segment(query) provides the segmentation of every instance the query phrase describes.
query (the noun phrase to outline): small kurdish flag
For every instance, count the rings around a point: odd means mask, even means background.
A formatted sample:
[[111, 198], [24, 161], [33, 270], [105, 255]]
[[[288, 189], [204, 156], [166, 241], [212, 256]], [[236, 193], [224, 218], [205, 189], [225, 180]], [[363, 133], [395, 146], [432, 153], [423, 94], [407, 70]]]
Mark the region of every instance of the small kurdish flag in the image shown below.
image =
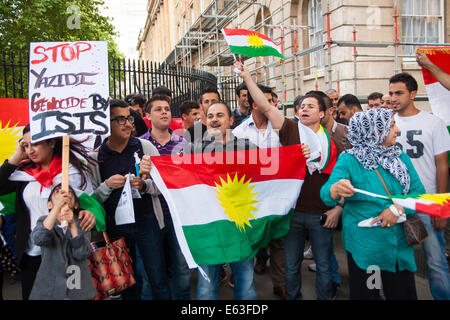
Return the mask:
[[363, 190], [355, 188], [355, 191], [364, 194], [374, 197], [390, 200], [395, 204], [397, 204], [405, 208], [417, 211], [418, 212], [424, 213], [434, 217], [441, 218], [450, 218], [450, 193], [432, 194], [410, 195], [402, 195], [384, 196], [376, 194]]
[[[278, 148], [240, 151], [217, 152], [213, 154], [196, 154], [152, 157], [151, 177], [168, 203], [180, 247], [191, 269], [203, 264], [210, 265], [228, 263], [253, 258], [259, 250], [267, 245], [271, 239], [277, 239], [286, 235], [289, 229], [291, 214], [299, 195], [306, 171], [306, 161], [302, 154], [300, 145]], [[210, 161], [213, 155], [216, 161]]]
[[266, 36], [257, 32], [244, 29], [235, 29], [223, 28], [222, 31], [224, 37], [227, 42], [232, 53], [250, 57], [269, 56], [276, 56], [285, 59], [280, 46], [276, 44], [273, 40]]
[[411, 209], [423, 213], [439, 218], [446, 218], [450, 217], [450, 193], [445, 193], [441, 194], [425, 194], [413, 196], [409, 195], [403, 196], [391, 196], [389, 197], [392, 202], [401, 206], [405, 208]]

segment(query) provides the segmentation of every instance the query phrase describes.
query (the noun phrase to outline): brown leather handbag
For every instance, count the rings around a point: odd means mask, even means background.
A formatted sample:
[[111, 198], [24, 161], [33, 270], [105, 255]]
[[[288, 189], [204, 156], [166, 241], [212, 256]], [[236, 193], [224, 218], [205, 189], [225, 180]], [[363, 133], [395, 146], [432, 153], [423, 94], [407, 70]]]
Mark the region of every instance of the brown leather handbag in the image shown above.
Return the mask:
[[[414, 214], [406, 220], [403, 224], [404, 229], [407, 241], [410, 246], [416, 245], [421, 243], [429, 236], [423, 223], [417, 214]], [[383, 185], [388, 195], [391, 196], [391, 194], [388, 189], [383, 179], [379, 173], [377, 169], [375, 170]]]
[[91, 248], [93, 251], [88, 259], [90, 269], [98, 294], [94, 299], [97, 300], [104, 299], [112, 295], [115, 295], [135, 284], [135, 280], [131, 261], [125, 241], [123, 237], [111, 243], [106, 232], [103, 232], [104, 241], [102, 241], [91, 243]]

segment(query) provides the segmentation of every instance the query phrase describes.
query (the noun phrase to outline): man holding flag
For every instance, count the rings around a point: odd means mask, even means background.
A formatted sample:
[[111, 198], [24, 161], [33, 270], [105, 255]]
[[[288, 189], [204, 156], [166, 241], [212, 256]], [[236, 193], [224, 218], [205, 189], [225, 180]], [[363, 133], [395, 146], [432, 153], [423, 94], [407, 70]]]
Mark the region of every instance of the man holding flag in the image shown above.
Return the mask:
[[333, 295], [332, 276], [330, 257], [333, 237], [332, 229], [322, 225], [320, 221], [323, 213], [327, 218], [327, 226], [331, 225], [331, 221], [337, 221], [342, 211], [341, 207], [330, 208], [325, 205], [320, 198], [320, 188], [327, 181], [336, 161], [336, 148], [325, 129], [319, 124], [324, 115], [326, 108], [323, 98], [315, 94], [310, 94], [305, 96], [300, 107], [300, 119], [298, 124], [292, 120], [286, 118], [276, 109], [271, 106], [251, 77], [246, 67], [239, 62], [235, 62], [235, 68], [246, 84], [250, 94], [261, 111], [272, 124], [273, 129], [279, 130], [280, 143], [284, 146], [299, 144], [305, 141], [305, 137], [309, 137], [314, 144], [311, 148], [311, 157], [307, 163], [308, 169], [305, 177], [304, 184], [299, 195], [290, 226], [290, 230], [284, 240], [286, 263], [286, 275], [287, 299], [298, 299], [302, 297], [301, 290], [301, 279], [300, 268], [303, 257], [304, 246], [307, 232], [310, 236], [313, 252], [317, 266], [316, 291], [317, 299], [331, 299]]
[[[420, 110], [415, 107], [414, 102], [418, 87], [417, 81], [410, 75], [405, 72], [391, 77], [389, 85], [389, 91], [393, 109], [398, 112], [395, 115], [395, 121], [401, 132], [397, 140], [404, 152], [408, 154], [428, 194], [443, 193], [447, 192], [448, 178], [448, 170], [447, 153], [450, 148], [450, 138], [443, 120], [432, 114]], [[429, 236], [422, 244], [426, 258], [429, 276], [430, 290], [435, 299], [450, 299], [450, 276], [445, 255], [445, 245], [443, 232], [447, 222], [447, 218], [438, 218], [420, 213], [418, 214], [425, 226]]]

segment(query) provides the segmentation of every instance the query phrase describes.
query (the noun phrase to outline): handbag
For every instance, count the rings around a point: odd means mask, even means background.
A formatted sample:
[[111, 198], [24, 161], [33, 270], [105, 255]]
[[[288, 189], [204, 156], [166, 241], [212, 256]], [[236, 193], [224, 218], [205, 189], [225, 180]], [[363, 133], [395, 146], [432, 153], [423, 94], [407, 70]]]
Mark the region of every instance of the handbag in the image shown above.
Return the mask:
[[[406, 220], [403, 224], [404, 229], [407, 241], [410, 246], [416, 245], [421, 243], [429, 236], [423, 223], [417, 214], [414, 214]], [[388, 195], [391, 196], [391, 194], [388, 189], [383, 179], [379, 173], [377, 169], [375, 170], [383, 185]]]
[[94, 300], [104, 299], [112, 295], [115, 295], [135, 284], [135, 280], [131, 261], [125, 241], [123, 237], [115, 241], [110, 242], [109, 238], [106, 232], [103, 232], [104, 241], [100, 241], [91, 243], [91, 248], [93, 251], [88, 258], [89, 267], [98, 293]]
[[15, 259], [11, 249], [1, 233], [0, 231], [0, 273], [3, 272], [7, 272], [11, 277], [15, 275], [15, 274], [19, 272], [19, 268], [16, 259]]

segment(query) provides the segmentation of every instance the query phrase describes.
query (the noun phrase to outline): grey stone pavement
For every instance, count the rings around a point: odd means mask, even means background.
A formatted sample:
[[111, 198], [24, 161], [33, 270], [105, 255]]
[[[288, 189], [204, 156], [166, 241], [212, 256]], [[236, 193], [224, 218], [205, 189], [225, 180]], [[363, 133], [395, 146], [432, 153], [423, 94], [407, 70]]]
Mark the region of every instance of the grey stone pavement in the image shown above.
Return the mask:
[[[348, 300], [349, 295], [348, 286], [348, 280], [347, 263], [344, 250], [340, 239], [341, 235], [340, 231], [335, 231], [334, 235], [335, 245], [335, 254], [339, 264], [339, 273], [341, 274], [343, 282], [337, 294], [336, 300]], [[427, 279], [425, 278], [426, 270], [424, 264], [424, 259], [420, 247], [416, 247], [416, 260], [418, 263], [418, 271], [416, 274], [416, 285], [417, 295], [419, 300], [433, 300], [430, 292]], [[268, 268], [264, 275], [259, 275], [255, 274], [255, 284], [259, 300], [278, 300], [279, 298], [273, 294], [273, 290], [272, 281], [270, 275], [270, 266], [268, 262]], [[314, 261], [310, 260], [303, 260], [302, 267], [302, 293], [305, 300], [315, 300], [315, 273], [308, 270], [306, 267]], [[3, 294], [5, 300], [21, 300], [21, 290], [19, 282], [15, 282], [11, 279], [5, 276], [4, 283]], [[229, 286], [225, 281], [219, 286], [219, 296], [220, 300], [233, 300], [233, 288]], [[197, 276], [197, 272], [193, 272], [191, 289], [193, 299], [195, 296], [195, 289]]]

